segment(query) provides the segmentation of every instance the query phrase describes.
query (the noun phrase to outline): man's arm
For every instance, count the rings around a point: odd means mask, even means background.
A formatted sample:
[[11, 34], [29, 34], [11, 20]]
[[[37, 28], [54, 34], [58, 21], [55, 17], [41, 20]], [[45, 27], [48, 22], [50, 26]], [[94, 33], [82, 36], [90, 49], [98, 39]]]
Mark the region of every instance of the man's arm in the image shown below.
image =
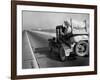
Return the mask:
[[64, 35], [64, 33], [62, 29], [60, 29], [61, 36], [62, 35]]

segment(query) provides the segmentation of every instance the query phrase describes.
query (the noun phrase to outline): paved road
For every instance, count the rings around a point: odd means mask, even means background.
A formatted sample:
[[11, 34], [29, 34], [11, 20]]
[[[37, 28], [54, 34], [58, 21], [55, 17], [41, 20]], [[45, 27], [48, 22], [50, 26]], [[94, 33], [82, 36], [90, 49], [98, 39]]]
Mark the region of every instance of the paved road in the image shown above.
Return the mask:
[[33, 60], [31, 52], [28, 41], [25, 31], [22, 33], [22, 68], [26, 69], [27, 68], [32, 68], [32, 60]]
[[[23, 68], [35, 68], [34, 66], [34, 62], [32, 57], [33, 55], [35, 56], [37, 63], [39, 67], [40, 68], [44, 68], [57, 67], [61, 67], [76, 66], [84, 66], [89, 65], [89, 58], [87, 57], [77, 57], [77, 59], [75, 60], [66, 60], [65, 62], [61, 62], [56, 54], [53, 55], [49, 52], [48, 47], [48, 39], [52, 37], [50, 36], [52, 35], [42, 34], [41, 33], [37, 31], [38, 32], [34, 31], [27, 31], [25, 32], [23, 32], [23, 41], [22, 46], [23, 44], [22, 48], [23, 46], [23, 53], [22, 51], [23, 55]], [[29, 47], [28, 45], [30, 41], [30, 43], [32, 48], [33, 54], [32, 56], [32, 54], [30, 51]], [[28, 39], [29, 37], [29, 42], [27, 42], [27, 37], [26, 39], [25, 33], [27, 33]], [[27, 61], [26, 64], [27, 63], [25, 66], [25, 60]]]

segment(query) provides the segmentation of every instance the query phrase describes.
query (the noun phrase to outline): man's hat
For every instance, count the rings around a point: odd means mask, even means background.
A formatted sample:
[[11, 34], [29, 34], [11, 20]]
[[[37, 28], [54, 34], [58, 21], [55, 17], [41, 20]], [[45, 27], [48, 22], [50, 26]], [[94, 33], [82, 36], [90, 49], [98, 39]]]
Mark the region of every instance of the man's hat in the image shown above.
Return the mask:
[[71, 24], [67, 21], [68, 20], [64, 21], [65, 26], [69, 26]]

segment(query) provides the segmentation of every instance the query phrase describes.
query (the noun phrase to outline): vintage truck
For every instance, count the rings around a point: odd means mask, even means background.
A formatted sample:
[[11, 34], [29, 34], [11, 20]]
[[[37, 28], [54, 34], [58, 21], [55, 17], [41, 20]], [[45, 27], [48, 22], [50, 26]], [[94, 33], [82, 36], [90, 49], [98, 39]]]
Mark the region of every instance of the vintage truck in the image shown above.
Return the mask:
[[67, 38], [65, 34], [63, 37], [60, 31], [62, 29], [63, 25], [57, 25], [56, 28], [56, 37], [51, 38], [53, 39], [48, 39], [49, 43], [49, 50], [51, 54], [52, 52], [52, 56], [54, 53], [58, 53], [56, 54], [58, 55], [60, 60], [63, 61], [67, 60], [66, 59], [66, 56], [74, 55], [81, 56], [81, 57], [88, 56], [89, 54], [89, 35], [88, 26], [86, 20], [83, 22], [83, 25], [74, 25], [74, 23], [73, 23], [74, 21], [73, 22], [71, 18], [69, 24], [70, 24], [71, 32], [67, 34]]

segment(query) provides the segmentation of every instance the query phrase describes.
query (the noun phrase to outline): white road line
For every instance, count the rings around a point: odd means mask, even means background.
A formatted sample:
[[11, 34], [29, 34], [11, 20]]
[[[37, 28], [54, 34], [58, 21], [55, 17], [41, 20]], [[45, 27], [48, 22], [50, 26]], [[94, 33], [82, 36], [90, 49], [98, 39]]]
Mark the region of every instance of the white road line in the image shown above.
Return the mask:
[[34, 54], [30, 43], [29, 38], [27, 32], [26, 33], [26, 34], [28, 41], [31, 52], [33, 59], [33, 63], [35, 68], [39, 68], [39, 66], [37, 62]]
[[49, 36], [56, 37], [56, 33], [45, 32], [41, 31], [36, 31], [28, 30], [31, 32], [35, 32], [41, 34], [48, 35]]

